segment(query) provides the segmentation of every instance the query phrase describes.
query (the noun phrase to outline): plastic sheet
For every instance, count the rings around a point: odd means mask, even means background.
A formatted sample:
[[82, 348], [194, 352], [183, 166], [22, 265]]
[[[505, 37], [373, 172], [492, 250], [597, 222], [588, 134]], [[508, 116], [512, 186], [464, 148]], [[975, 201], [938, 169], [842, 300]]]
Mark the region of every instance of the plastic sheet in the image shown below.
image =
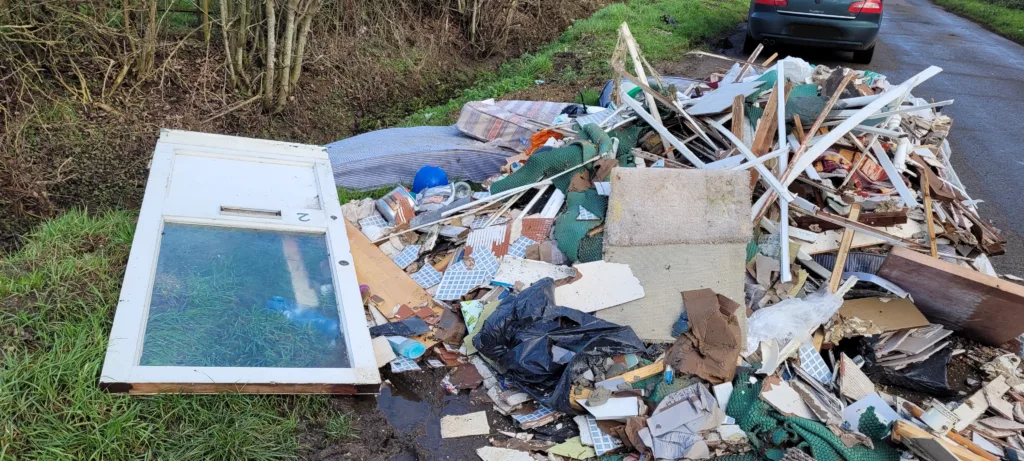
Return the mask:
[[809, 339], [811, 331], [824, 324], [843, 304], [842, 292], [832, 295], [825, 289], [802, 298], [792, 298], [758, 310], [749, 318], [746, 349], [743, 356], [749, 355], [758, 349], [761, 342], [775, 339], [781, 348], [792, 339]]
[[857, 352], [864, 357], [866, 362], [862, 370], [876, 384], [899, 386], [914, 391], [926, 393], [935, 397], [946, 398], [957, 396], [957, 392], [949, 386], [947, 378], [947, 369], [952, 357], [952, 348], [948, 347], [936, 353], [924, 361], [897, 370], [892, 368], [884, 367], [875, 365], [876, 358], [873, 351], [873, 341], [868, 338], [861, 338], [856, 346]]
[[[575, 414], [569, 403], [569, 393], [573, 383], [580, 374], [593, 367], [602, 367], [605, 359], [614, 356], [645, 351], [644, 344], [629, 327], [614, 324], [574, 309], [556, 306], [554, 299], [554, 281], [548, 277], [535, 283], [521, 293], [505, 298], [494, 313], [485, 320], [473, 343], [480, 353], [495, 362], [504, 375], [541, 403], [560, 412]], [[559, 364], [551, 351], [555, 347], [576, 352], [568, 364]]]

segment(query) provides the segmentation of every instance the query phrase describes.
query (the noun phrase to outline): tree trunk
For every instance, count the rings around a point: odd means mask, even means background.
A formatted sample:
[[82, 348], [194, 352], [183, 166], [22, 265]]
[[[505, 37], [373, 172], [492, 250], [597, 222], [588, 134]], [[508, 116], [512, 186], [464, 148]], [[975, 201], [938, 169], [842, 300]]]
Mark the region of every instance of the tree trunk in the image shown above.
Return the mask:
[[230, 37], [230, 13], [229, 4], [230, 0], [220, 0], [221, 25], [223, 41], [223, 45], [225, 49], [225, 57], [227, 62], [229, 79], [233, 88], [237, 86], [237, 76], [233, 62], [232, 51], [232, 47]]
[[210, 14], [209, 16], [210, 8], [210, 0], [202, 0], [203, 24], [204, 33], [204, 37], [205, 43], [209, 44], [211, 40], [211, 33]]
[[301, 74], [303, 60], [312, 20], [318, 9], [317, 7], [313, 6], [304, 14], [299, 32], [298, 42], [294, 60], [292, 67], [290, 83], [292, 87], [296, 84]]
[[275, 76], [276, 42], [277, 29], [275, 0], [266, 0], [267, 35], [266, 40], [266, 57], [263, 94], [263, 109], [268, 112], [272, 109], [274, 100], [273, 100]]
[[290, 84], [290, 75], [289, 70], [292, 64], [292, 50], [295, 39], [296, 31], [295, 17], [298, 4], [298, 0], [288, 0], [286, 22], [284, 38], [284, 46], [282, 54], [279, 90], [277, 101], [273, 112], [277, 113], [281, 111], [286, 103], [289, 94]]
[[243, 54], [247, 41], [247, 35], [249, 23], [249, 14], [248, 5], [246, 0], [238, 0], [238, 5], [236, 10], [238, 15], [237, 39], [235, 45], [235, 58], [234, 60], [236, 68], [240, 74], [245, 74], [245, 64], [243, 58]]
[[143, 40], [142, 55], [139, 62], [138, 75], [142, 77], [149, 73], [152, 69], [154, 65], [158, 30], [157, 29], [157, 0], [149, 0], [149, 12]]

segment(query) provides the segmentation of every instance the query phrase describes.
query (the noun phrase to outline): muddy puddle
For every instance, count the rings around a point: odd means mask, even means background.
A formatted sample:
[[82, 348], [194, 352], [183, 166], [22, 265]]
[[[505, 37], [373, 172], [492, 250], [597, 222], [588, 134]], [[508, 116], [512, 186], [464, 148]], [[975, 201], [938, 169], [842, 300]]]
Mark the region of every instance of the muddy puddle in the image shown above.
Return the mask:
[[[444, 368], [399, 374], [384, 373], [390, 384], [384, 386], [376, 399], [376, 411], [381, 412], [392, 434], [390, 443], [400, 445], [399, 452], [383, 458], [396, 461], [429, 460], [458, 460], [477, 459], [475, 449], [489, 444], [488, 437], [480, 436], [446, 439], [441, 438], [440, 427], [441, 418], [448, 415], [458, 415], [487, 410], [492, 435], [497, 434], [497, 430], [511, 430], [511, 422], [505, 417], [493, 411], [493, 407], [482, 393], [471, 394], [465, 391], [457, 395], [448, 394], [440, 385], [440, 381], [448, 370]], [[364, 440], [365, 444], [372, 447], [372, 441]]]

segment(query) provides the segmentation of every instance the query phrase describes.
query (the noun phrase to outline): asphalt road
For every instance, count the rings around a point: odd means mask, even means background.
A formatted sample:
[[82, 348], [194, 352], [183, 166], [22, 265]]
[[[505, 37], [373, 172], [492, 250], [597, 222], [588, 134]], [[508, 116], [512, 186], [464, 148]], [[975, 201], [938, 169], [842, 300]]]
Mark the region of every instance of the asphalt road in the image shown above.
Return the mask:
[[[988, 31], [978, 24], [948, 12], [926, 0], [885, 0], [882, 27], [872, 63], [866, 66], [849, 63], [850, 54], [826, 50], [780, 49], [780, 56], [797, 56], [815, 64], [836, 65], [873, 70], [888, 76], [891, 82], [899, 83], [931, 65], [940, 66], [944, 71], [922, 84], [913, 92], [914, 96], [937, 101], [954, 99], [956, 103], [942, 110], [954, 119], [949, 139], [953, 152], [952, 163], [971, 198], [985, 200], [979, 207], [982, 217], [989, 219], [1002, 230], [1008, 241], [1006, 255], [992, 258], [998, 272], [1024, 276], [1024, 154], [1024, 47]], [[740, 31], [729, 38], [735, 45], [730, 54], [739, 55], [744, 31]]]

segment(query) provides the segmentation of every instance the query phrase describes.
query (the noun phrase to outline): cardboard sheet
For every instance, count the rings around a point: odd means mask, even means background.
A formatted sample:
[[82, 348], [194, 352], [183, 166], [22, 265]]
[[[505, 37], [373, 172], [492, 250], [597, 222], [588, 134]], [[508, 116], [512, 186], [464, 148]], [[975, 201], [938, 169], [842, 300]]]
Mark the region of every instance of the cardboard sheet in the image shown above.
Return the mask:
[[902, 298], [892, 298], [872, 297], [845, 301], [839, 311], [840, 315], [849, 318], [854, 317], [872, 322], [884, 332], [894, 331], [909, 328], [925, 327], [930, 324], [925, 317], [910, 300]]
[[690, 331], [682, 335], [668, 351], [667, 363], [680, 372], [687, 374], [695, 374], [714, 384], [732, 381], [742, 346], [740, 342], [740, 329], [736, 313], [741, 306], [728, 298], [709, 289], [686, 291], [682, 293], [683, 304], [688, 316]]

